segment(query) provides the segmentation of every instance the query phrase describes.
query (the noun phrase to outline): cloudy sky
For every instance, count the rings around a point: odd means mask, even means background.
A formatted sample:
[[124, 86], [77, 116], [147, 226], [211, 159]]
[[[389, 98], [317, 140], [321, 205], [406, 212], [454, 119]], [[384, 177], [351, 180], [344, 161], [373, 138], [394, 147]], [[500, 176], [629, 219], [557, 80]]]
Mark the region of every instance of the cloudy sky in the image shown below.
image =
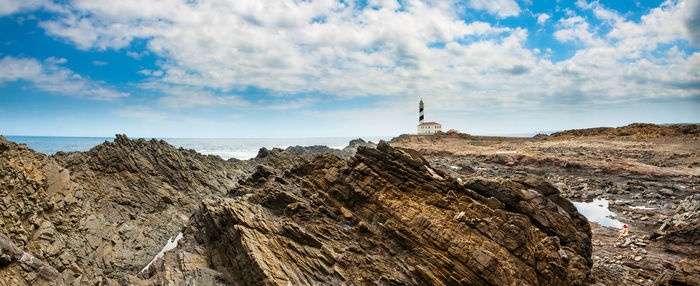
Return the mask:
[[470, 134], [513, 134], [601, 126], [617, 126], [635, 122], [700, 122], [700, 0], [658, 1], [601, 1], [467, 0], [365, 0], [359, 1], [309, 0], [62, 0], [0, 0], [0, 135], [109, 136], [122, 132], [134, 137], [268, 137], [387, 136], [416, 131], [418, 100], [424, 99], [427, 119]]

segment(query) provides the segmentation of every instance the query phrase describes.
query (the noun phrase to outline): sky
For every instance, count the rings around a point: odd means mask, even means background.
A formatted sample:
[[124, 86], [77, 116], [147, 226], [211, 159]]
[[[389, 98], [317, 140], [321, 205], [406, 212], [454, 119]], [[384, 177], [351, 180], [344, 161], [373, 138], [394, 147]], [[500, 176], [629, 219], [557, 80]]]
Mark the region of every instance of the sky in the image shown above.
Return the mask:
[[0, 135], [107, 136], [122, 132], [132, 137], [241, 138], [388, 136], [416, 132], [419, 99], [425, 101], [425, 119], [441, 123], [444, 130], [453, 129], [474, 135], [518, 134], [602, 126], [620, 126], [635, 122], [666, 123], [700, 123], [700, 0], [650, 1], [421, 0], [303, 1], [281, 0], [150, 0], [0, 0]]

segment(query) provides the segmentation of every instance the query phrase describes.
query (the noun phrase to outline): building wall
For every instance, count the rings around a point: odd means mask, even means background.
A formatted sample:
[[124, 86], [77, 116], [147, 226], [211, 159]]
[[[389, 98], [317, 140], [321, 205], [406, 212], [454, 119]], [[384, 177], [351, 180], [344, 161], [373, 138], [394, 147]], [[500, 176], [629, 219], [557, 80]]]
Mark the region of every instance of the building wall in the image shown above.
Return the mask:
[[439, 131], [441, 131], [441, 125], [418, 125], [417, 128], [417, 134], [421, 135], [422, 134], [433, 134]]

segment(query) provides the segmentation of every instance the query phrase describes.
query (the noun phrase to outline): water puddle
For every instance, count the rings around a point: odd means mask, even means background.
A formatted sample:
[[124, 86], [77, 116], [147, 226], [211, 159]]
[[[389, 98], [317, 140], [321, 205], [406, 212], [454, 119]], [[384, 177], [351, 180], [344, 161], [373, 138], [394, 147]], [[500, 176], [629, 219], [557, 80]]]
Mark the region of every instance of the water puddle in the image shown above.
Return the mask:
[[173, 249], [177, 247], [178, 243], [179, 240], [183, 237], [183, 233], [181, 231], [175, 238], [171, 237], [169, 239], [165, 246], [162, 249], [141, 271], [138, 273], [141, 273], [147, 270], [151, 265], [153, 263], [159, 258], [163, 257], [165, 253], [166, 252]]
[[611, 218], [616, 216], [616, 214], [608, 209], [609, 205], [608, 200], [604, 199], [596, 199], [591, 202], [573, 202], [579, 212], [585, 216], [589, 221], [593, 221], [603, 226], [605, 226], [622, 229], [623, 223], [613, 218]]

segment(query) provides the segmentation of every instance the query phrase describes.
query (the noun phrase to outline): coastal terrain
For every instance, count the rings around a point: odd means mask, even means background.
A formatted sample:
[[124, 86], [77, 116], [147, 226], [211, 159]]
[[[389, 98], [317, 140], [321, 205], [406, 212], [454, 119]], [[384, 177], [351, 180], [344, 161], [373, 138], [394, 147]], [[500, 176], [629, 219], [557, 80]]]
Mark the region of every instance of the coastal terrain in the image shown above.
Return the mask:
[[[700, 285], [700, 126], [635, 124], [623, 127], [573, 130], [527, 138], [473, 136], [456, 132], [424, 136], [404, 135], [377, 143], [354, 140], [342, 150], [321, 146], [263, 149], [251, 160], [225, 159], [175, 147], [162, 140], [131, 139], [122, 134], [85, 152], [58, 153], [48, 156], [0, 136], [0, 285], [479, 285]], [[613, 223], [599, 223], [583, 209], [603, 205], [614, 214]], [[630, 226], [631, 244], [616, 243], [620, 222]]]
[[[591, 220], [594, 264], [592, 270], [594, 280], [605, 285], [647, 285], [667, 283], [668, 272], [677, 267], [697, 272], [700, 255], [700, 142], [700, 127], [693, 125], [658, 126], [651, 124], [633, 124], [624, 127], [572, 130], [527, 138], [470, 136], [465, 134], [444, 134], [429, 136], [403, 135], [392, 140], [391, 145], [412, 148], [423, 154], [432, 165], [447, 171], [454, 177], [464, 180], [473, 176], [512, 178], [524, 174], [535, 174], [557, 187], [562, 196], [583, 206], [605, 205], [614, 215], [614, 225], [603, 225]], [[632, 244], [622, 247], [615, 246], [623, 223], [629, 226]], [[687, 278], [683, 283], [699, 285], [700, 277], [686, 273], [678, 276]], [[592, 210], [591, 215], [609, 221]]]

